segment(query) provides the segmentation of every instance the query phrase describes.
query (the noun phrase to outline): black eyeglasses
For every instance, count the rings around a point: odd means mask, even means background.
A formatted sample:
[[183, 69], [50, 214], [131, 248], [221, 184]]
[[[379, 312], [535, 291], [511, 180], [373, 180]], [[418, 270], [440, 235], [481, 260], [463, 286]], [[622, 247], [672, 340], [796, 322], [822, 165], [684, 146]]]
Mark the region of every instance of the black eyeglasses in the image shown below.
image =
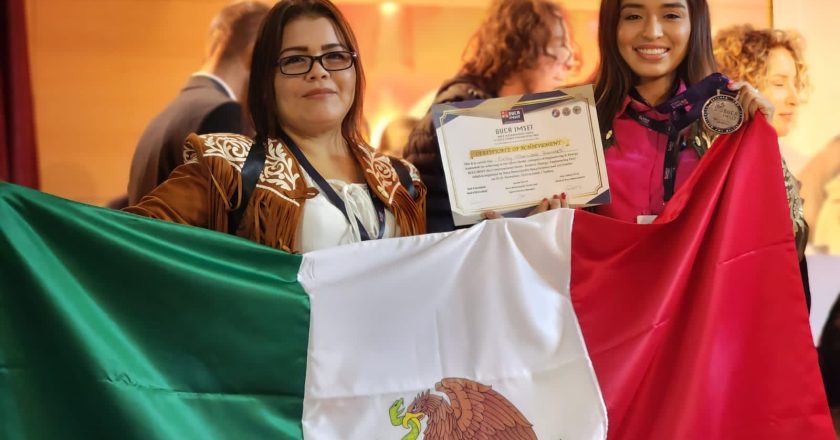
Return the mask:
[[328, 71], [340, 71], [350, 68], [354, 63], [358, 53], [347, 51], [334, 51], [322, 54], [318, 56], [300, 55], [293, 55], [280, 58], [276, 63], [282, 73], [288, 75], [298, 75], [305, 74], [311, 71], [315, 61], [319, 62], [324, 69]]

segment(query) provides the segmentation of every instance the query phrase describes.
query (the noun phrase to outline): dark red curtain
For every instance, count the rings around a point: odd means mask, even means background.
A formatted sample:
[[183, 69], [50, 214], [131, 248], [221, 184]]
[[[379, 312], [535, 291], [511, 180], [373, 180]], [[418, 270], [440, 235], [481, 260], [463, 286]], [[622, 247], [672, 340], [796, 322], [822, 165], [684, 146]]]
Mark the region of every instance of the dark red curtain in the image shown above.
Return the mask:
[[38, 167], [34, 123], [34, 115], [31, 89], [24, 0], [3, 0], [0, 10], [0, 180], [14, 183], [38, 189], [39, 185]]

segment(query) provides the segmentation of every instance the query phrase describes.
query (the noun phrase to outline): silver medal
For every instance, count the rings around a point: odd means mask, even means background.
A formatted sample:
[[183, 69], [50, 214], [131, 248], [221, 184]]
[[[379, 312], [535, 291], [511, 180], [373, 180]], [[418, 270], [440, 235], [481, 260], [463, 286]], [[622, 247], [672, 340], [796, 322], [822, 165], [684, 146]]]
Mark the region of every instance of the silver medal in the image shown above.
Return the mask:
[[737, 99], [729, 95], [719, 94], [710, 98], [704, 105], [702, 109], [702, 119], [705, 127], [714, 132], [720, 134], [728, 134], [737, 131], [742, 125], [744, 118], [744, 111]]

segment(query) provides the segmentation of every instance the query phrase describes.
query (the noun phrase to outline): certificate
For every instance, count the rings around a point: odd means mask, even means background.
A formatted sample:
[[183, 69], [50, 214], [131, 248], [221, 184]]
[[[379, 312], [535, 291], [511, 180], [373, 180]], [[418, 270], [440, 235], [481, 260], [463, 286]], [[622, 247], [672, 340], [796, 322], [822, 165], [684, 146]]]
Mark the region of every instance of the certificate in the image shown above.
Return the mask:
[[590, 206], [610, 202], [609, 187], [592, 87], [588, 85], [543, 93], [434, 105], [432, 110], [455, 226], [478, 223], [482, 211], [493, 210], [503, 214], [518, 211], [526, 212], [545, 198], [565, 192], [571, 206]]

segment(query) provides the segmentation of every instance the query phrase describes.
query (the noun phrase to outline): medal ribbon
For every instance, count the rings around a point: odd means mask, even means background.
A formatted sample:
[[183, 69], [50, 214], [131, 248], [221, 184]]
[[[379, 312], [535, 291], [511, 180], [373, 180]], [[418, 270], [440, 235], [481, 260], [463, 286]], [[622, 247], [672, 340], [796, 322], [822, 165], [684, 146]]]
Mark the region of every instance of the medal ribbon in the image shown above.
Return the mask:
[[[662, 199], [666, 202], [673, 196], [679, 153], [687, 144], [686, 139], [679, 135], [684, 129], [700, 118], [703, 105], [708, 99], [719, 93], [734, 94], [725, 87], [730, 80], [721, 73], [714, 73], [681, 93], [674, 96], [665, 102], [652, 108], [658, 112], [669, 115], [669, 120], [661, 121], [650, 118], [628, 106], [625, 112], [633, 119], [645, 127], [666, 135], [668, 141], [664, 160], [663, 179], [664, 194]], [[635, 99], [645, 102], [633, 88], [630, 95]]]

